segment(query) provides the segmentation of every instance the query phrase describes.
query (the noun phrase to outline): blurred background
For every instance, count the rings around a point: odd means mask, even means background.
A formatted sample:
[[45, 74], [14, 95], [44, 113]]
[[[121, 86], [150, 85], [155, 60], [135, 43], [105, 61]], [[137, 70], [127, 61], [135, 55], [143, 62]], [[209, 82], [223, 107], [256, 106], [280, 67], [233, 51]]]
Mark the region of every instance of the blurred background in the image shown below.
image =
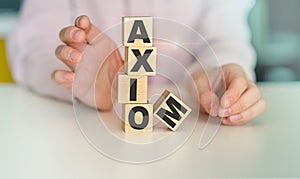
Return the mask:
[[[258, 61], [256, 69], [257, 79], [259, 81], [296, 81], [300, 80], [300, 23], [298, 22], [300, 17], [300, 0], [258, 0], [249, 17], [249, 23], [253, 36], [253, 43], [258, 55]], [[0, 82], [13, 82], [6, 60], [5, 49], [5, 39], [8, 33], [13, 29], [17, 22], [18, 18], [18, 13], [22, 0], [0, 0]]]

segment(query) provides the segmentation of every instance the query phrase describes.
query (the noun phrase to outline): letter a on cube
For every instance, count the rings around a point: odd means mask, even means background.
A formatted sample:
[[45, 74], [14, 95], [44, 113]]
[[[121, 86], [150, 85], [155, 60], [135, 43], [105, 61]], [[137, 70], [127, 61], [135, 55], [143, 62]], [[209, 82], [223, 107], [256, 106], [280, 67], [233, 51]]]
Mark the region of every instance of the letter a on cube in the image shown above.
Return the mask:
[[156, 47], [125, 47], [125, 60], [124, 69], [126, 74], [131, 75], [143, 75], [152, 76], [156, 75], [156, 66], [157, 62], [156, 55], [157, 57], [156, 51]]
[[152, 46], [152, 17], [123, 17], [123, 45], [126, 46]]
[[127, 132], [151, 132], [153, 127], [153, 105], [151, 104], [127, 104], [123, 105], [123, 111], [124, 127], [124, 131]]
[[178, 98], [173, 94], [166, 90], [163, 93], [154, 105], [154, 116], [160, 120], [168, 127], [173, 131], [177, 130], [177, 129], [182, 123], [192, 110]]

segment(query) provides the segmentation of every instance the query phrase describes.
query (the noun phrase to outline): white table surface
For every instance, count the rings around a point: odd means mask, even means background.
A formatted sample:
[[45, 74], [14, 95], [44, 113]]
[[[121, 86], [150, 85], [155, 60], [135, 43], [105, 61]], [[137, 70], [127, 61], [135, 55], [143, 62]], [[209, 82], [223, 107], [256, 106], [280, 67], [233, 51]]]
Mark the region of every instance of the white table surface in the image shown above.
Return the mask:
[[268, 103], [268, 110], [249, 124], [239, 127], [222, 126], [211, 144], [203, 150], [199, 150], [197, 146], [200, 135], [205, 123], [201, 118], [192, 136], [183, 147], [174, 154], [162, 160], [153, 163], [137, 165], [122, 163], [109, 159], [94, 149], [83, 136], [75, 120], [72, 105], [39, 96], [27, 90], [14, 85], [0, 84], [0, 179], [21, 178], [33, 179], [38, 178], [69, 179], [116, 178], [194, 178], [212, 176], [238, 177], [245, 176], [251, 177], [294, 176], [300, 176], [300, 118], [297, 114], [300, 110], [300, 83], [267, 83], [258, 85]]

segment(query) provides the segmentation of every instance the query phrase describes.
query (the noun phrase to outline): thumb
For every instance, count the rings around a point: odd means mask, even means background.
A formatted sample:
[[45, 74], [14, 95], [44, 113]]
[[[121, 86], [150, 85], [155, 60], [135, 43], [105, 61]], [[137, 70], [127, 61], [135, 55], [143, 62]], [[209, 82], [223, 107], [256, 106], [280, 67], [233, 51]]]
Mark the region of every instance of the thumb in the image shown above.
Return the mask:
[[92, 42], [101, 32], [96, 26], [92, 24], [88, 16], [84, 15], [77, 17], [75, 21], [75, 26], [79, 28], [80, 28], [86, 32], [86, 39], [88, 43], [92, 43]]

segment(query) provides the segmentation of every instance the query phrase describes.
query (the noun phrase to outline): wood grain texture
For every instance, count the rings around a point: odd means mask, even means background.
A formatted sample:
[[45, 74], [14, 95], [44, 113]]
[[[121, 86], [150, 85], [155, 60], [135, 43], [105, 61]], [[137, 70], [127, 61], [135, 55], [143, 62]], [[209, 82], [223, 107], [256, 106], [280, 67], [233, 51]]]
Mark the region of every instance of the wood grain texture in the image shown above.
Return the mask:
[[[152, 46], [152, 42], [153, 32], [152, 28], [153, 24], [153, 20], [152, 17], [143, 16], [139, 17], [135, 16], [130, 16], [132, 17], [123, 17], [122, 20], [123, 24], [122, 25], [122, 41], [124, 46]], [[134, 25], [136, 21], [142, 21], [148, 36], [150, 40], [150, 43], [144, 43], [143, 39], [137, 39], [133, 42], [128, 42], [128, 40], [133, 29]], [[141, 33], [140, 29], [138, 29], [137, 33]]]
[[[157, 55], [156, 47], [125, 47], [125, 55], [124, 72], [129, 75], [141, 75], [154, 76], [156, 75]], [[136, 56], [137, 54], [141, 56]]]
[[125, 132], [152, 132], [153, 126], [153, 105], [151, 104], [124, 104], [123, 107], [122, 113], [124, 121], [123, 128]]
[[[119, 73], [118, 76], [118, 93], [117, 97], [118, 101], [120, 104], [133, 103], [147, 103], [147, 95], [148, 81], [148, 77], [146, 76], [129, 76], [123, 73]], [[133, 95], [134, 92], [137, 95]], [[132, 82], [135, 81], [135, 83]]]
[[190, 107], [185, 104], [176, 96], [170, 92], [166, 90], [165, 90], [157, 101], [155, 102], [154, 107], [154, 116], [157, 118], [173, 131], [176, 131], [189, 114], [192, 111]]

